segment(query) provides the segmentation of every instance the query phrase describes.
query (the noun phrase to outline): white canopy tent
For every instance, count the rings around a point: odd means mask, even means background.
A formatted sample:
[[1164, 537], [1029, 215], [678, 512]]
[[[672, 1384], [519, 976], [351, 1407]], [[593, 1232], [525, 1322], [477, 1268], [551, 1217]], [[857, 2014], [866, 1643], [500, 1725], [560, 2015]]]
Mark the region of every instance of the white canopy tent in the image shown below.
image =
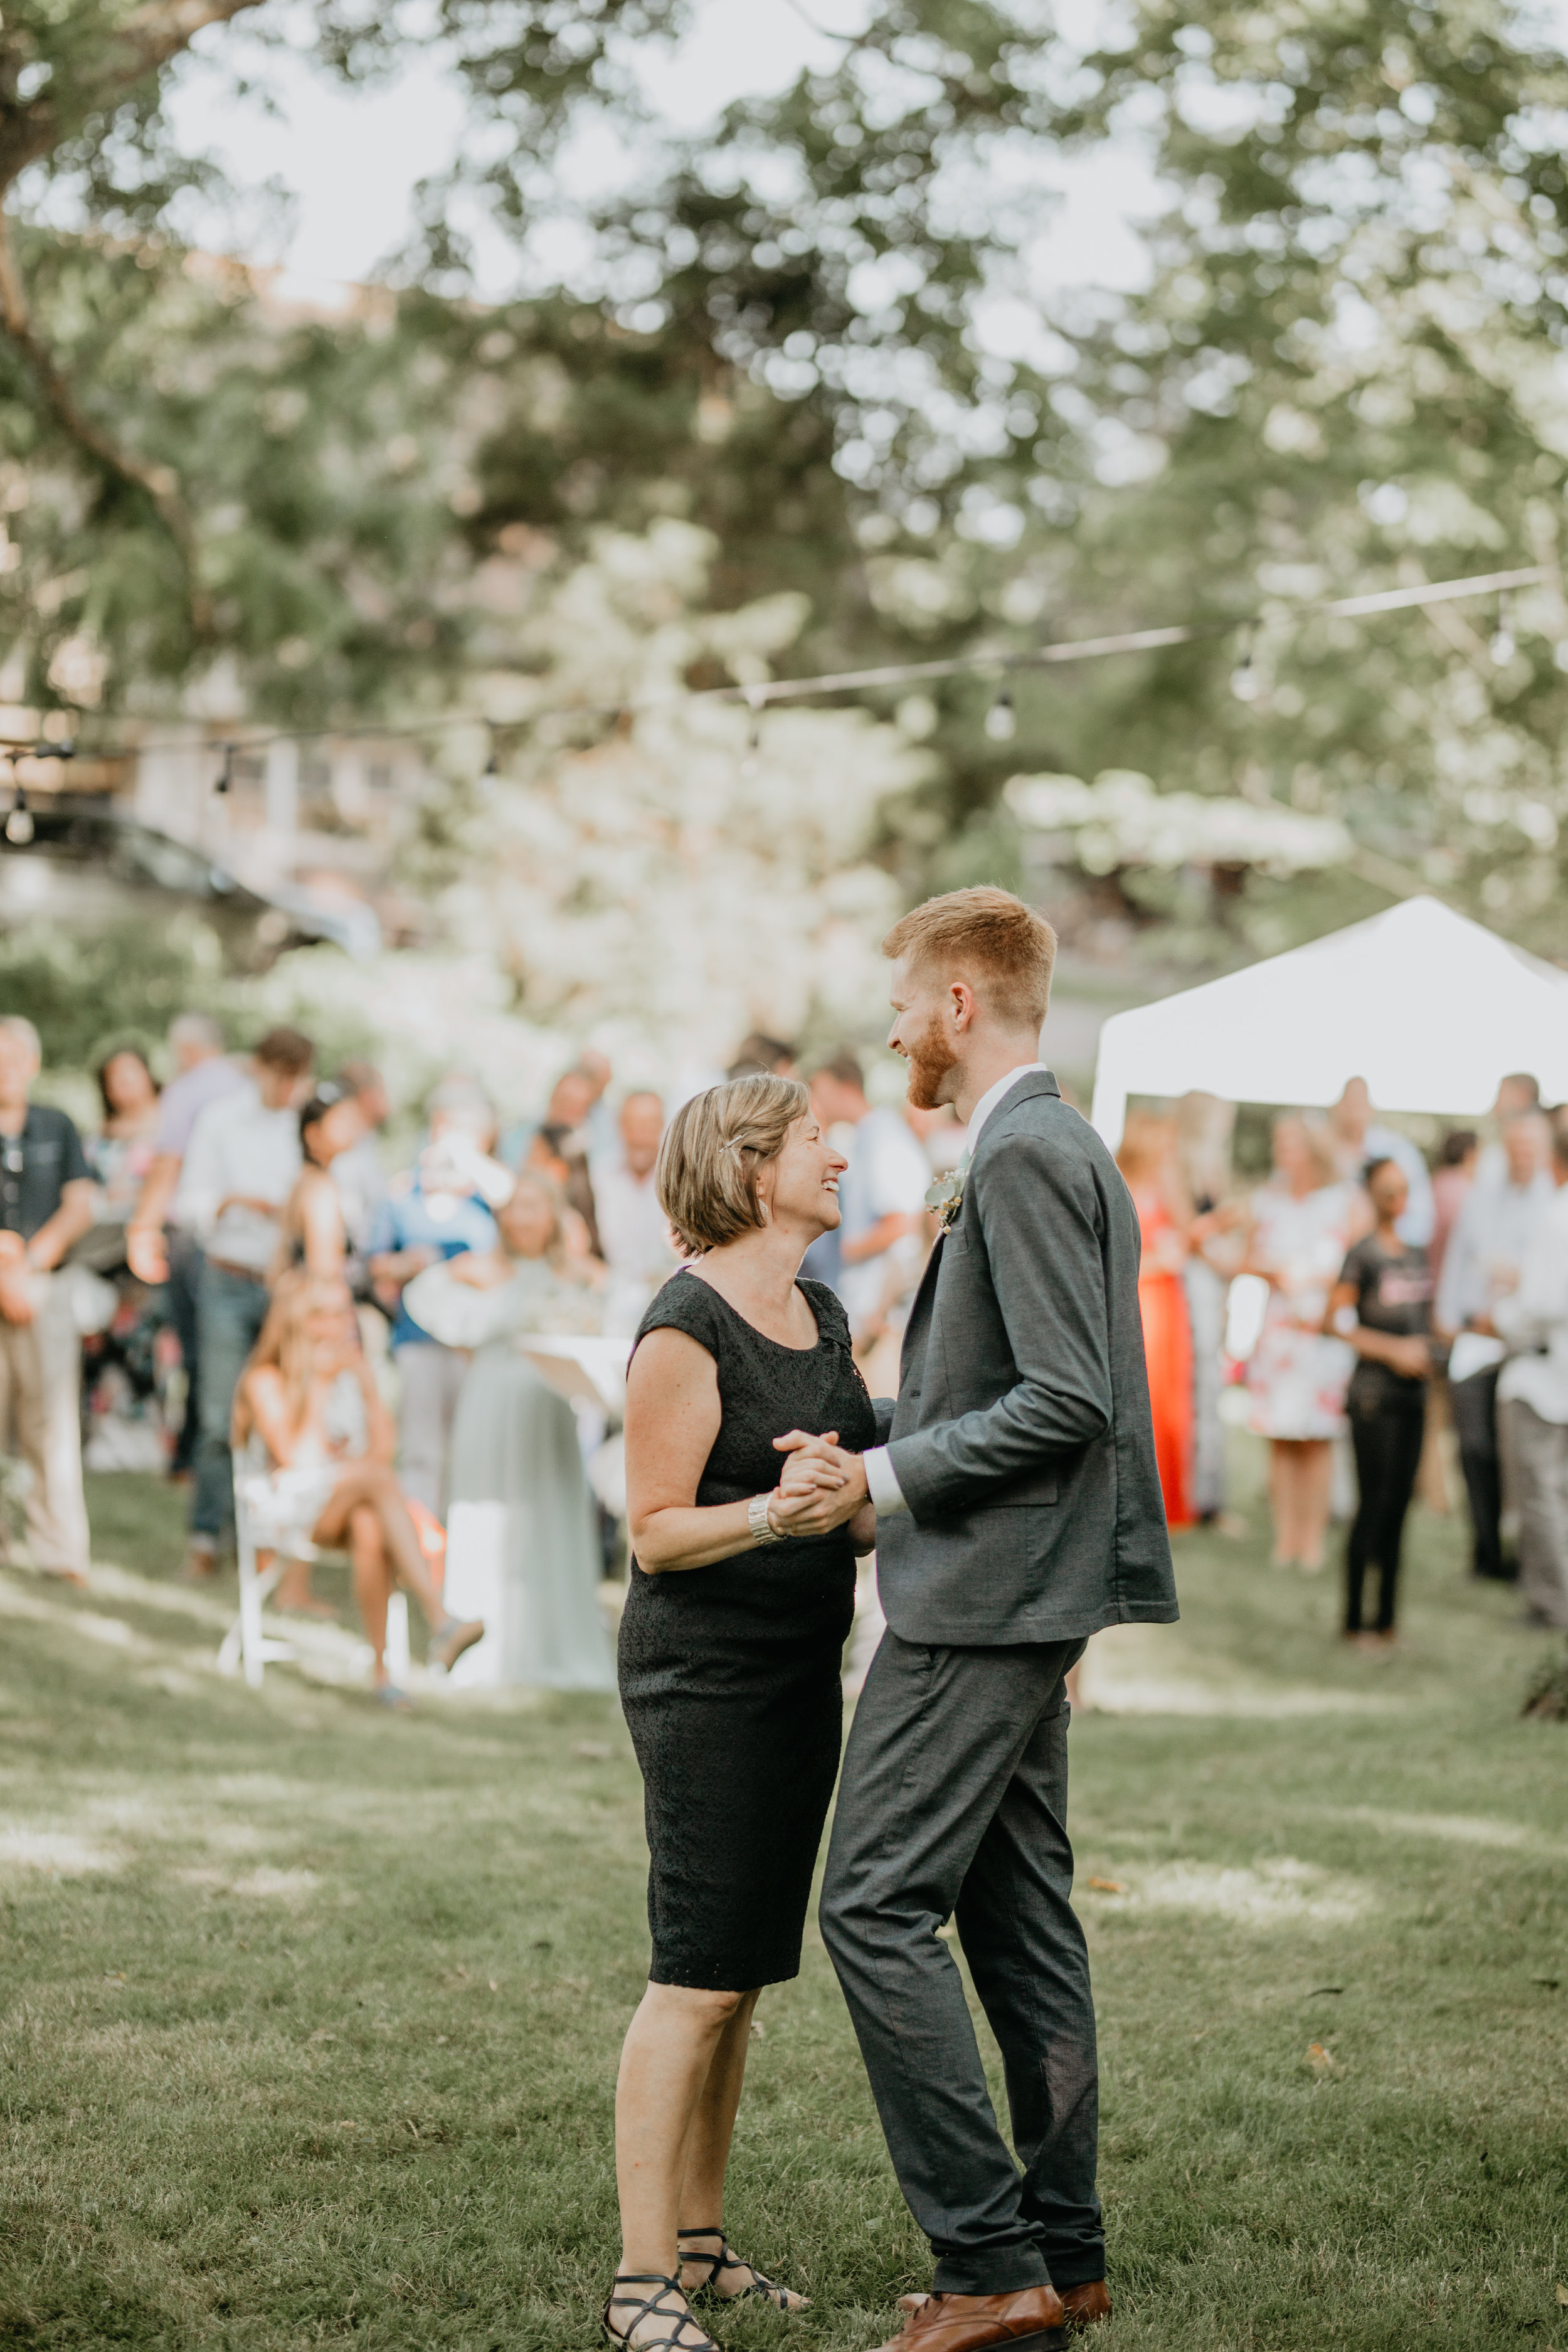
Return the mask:
[[1491, 1106], [1500, 1077], [1514, 1071], [1533, 1073], [1547, 1101], [1568, 1100], [1568, 976], [1430, 898], [1421, 896], [1378, 916], [1215, 981], [1109, 1019], [1100, 1032], [1092, 1122], [1112, 1149], [1121, 1139], [1130, 1094], [1173, 1097], [1198, 1089], [1232, 1101], [1328, 1106], [1353, 1076], [1366, 1079], [1373, 1104], [1382, 1109], [1479, 1117]]

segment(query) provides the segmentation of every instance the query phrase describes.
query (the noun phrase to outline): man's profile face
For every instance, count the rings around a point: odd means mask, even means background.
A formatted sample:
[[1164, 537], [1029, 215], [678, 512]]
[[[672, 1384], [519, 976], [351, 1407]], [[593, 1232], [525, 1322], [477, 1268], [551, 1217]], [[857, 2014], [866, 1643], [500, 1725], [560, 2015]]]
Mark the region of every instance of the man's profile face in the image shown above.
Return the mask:
[[311, 1086], [311, 1074], [309, 1068], [301, 1072], [290, 1070], [270, 1062], [258, 1061], [254, 1066], [255, 1080], [263, 1106], [273, 1110], [300, 1107], [308, 1098]]
[[658, 1097], [647, 1094], [629, 1096], [621, 1108], [619, 1123], [627, 1168], [637, 1177], [647, 1175], [656, 1162], [663, 1129], [663, 1105]]
[[814, 1113], [826, 1129], [846, 1121], [854, 1122], [863, 1108], [863, 1098], [858, 1089], [847, 1085], [829, 1071], [825, 1070], [815, 1073], [809, 1084]]
[[906, 1058], [910, 1066], [908, 1098], [916, 1108], [931, 1109], [953, 1099], [957, 1084], [953, 1075], [959, 1057], [952, 1028], [951, 995], [946, 984], [930, 968], [911, 969], [909, 958], [902, 958], [894, 965], [889, 994], [895, 1015], [888, 1038], [889, 1049]]
[[1543, 1138], [1541, 1132], [1541, 1122], [1532, 1115], [1517, 1115], [1504, 1124], [1502, 1139], [1510, 1181], [1520, 1187], [1530, 1183], [1544, 1161]]
[[37, 1061], [26, 1042], [10, 1031], [0, 1028], [0, 1094], [12, 1100], [25, 1094], [37, 1074]]

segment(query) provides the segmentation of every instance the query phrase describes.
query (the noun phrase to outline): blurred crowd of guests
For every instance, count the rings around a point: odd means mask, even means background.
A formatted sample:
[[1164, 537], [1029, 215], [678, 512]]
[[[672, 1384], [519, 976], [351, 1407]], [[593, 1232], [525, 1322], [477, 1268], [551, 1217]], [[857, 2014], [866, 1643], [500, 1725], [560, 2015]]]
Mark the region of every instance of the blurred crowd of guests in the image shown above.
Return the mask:
[[[261, 1541], [290, 1559], [279, 1604], [320, 1612], [308, 1564], [317, 1549], [346, 1549], [382, 1688], [388, 1598], [401, 1582], [426, 1609], [437, 1649], [475, 1626], [444, 1612], [447, 1532], [484, 1528], [515, 1601], [500, 1629], [500, 1679], [610, 1689], [614, 1674], [595, 1594], [616, 1549], [621, 1500], [614, 1411], [579, 1373], [557, 1383], [539, 1343], [565, 1336], [626, 1340], [678, 1260], [654, 1181], [667, 1106], [651, 1088], [616, 1089], [605, 1057], [587, 1051], [558, 1077], [537, 1118], [503, 1127], [480, 1080], [454, 1071], [429, 1092], [399, 1166], [385, 1141], [395, 1110], [379, 1070], [353, 1060], [323, 1077], [310, 1037], [277, 1026], [236, 1055], [214, 1020], [191, 1012], [171, 1025], [163, 1085], [140, 1045], [116, 1045], [96, 1068], [102, 1121], [85, 1139], [64, 1112], [31, 1101], [39, 1042], [26, 1021], [0, 1022], [0, 1403], [26, 1475], [27, 1549], [43, 1570], [84, 1579], [89, 1559], [82, 1464], [101, 1468], [161, 1468], [189, 1485], [188, 1579], [207, 1582], [235, 1541], [237, 1475]], [[806, 1067], [816, 1109], [850, 1157], [841, 1227], [811, 1271], [840, 1290], [871, 1373], [895, 1382], [898, 1337], [933, 1234], [925, 1192], [963, 1147], [952, 1116], [872, 1106], [858, 1061], [844, 1051]], [[796, 1069], [793, 1046], [759, 1034], [744, 1039], [728, 1073]]]
[[[190, 1484], [188, 1576], [207, 1580], [235, 1536], [236, 1457], [269, 1540], [300, 1557], [280, 1590], [283, 1605], [312, 1610], [311, 1547], [347, 1549], [381, 1685], [387, 1596], [401, 1581], [426, 1610], [436, 1650], [479, 1640], [474, 1617], [448, 1618], [441, 1593], [447, 1531], [479, 1512], [511, 1605], [491, 1644], [500, 1678], [609, 1689], [614, 1675], [595, 1593], [616, 1552], [621, 1500], [614, 1402], [583, 1370], [559, 1379], [543, 1340], [626, 1340], [678, 1259], [655, 1188], [667, 1104], [587, 1051], [558, 1077], [537, 1118], [504, 1126], [479, 1079], [453, 1071], [426, 1096], [398, 1166], [385, 1143], [395, 1109], [379, 1070], [356, 1060], [322, 1077], [309, 1037], [279, 1026], [236, 1055], [211, 1018], [186, 1013], [169, 1030], [166, 1084], [139, 1045], [115, 1045], [95, 1070], [102, 1118], [85, 1139], [64, 1111], [33, 1101], [39, 1041], [25, 1019], [0, 1019], [0, 1421], [25, 1471], [27, 1545], [38, 1568], [80, 1580], [89, 1567], [81, 1438], [89, 1466], [164, 1468]], [[1451, 1427], [1474, 1531], [1474, 1573], [1520, 1580], [1533, 1621], [1568, 1628], [1568, 1116], [1544, 1113], [1532, 1078], [1504, 1080], [1489, 1129], [1444, 1134], [1431, 1156], [1377, 1116], [1359, 1078], [1328, 1112], [1284, 1111], [1272, 1119], [1269, 1179], [1249, 1189], [1233, 1175], [1234, 1107], [1194, 1095], [1168, 1113], [1131, 1112], [1118, 1158], [1142, 1223], [1141, 1297], [1161, 1482], [1172, 1527], [1225, 1520], [1224, 1396], [1237, 1389], [1251, 1429], [1268, 1441], [1276, 1564], [1313, 1572], [1322, 1568], [1334, 1502], [1336, 1442], [1348, 1436], [1357, 1490], [1345, 1550], [1345, 1634], [1376, 1648], [1394, 1639], [1405, 1515]], [[896, 1389], [901, 1329], [936, 1231], [926, 1193], [965, 1148], [952, 1114], [871, 1101], [862, 1064], [847, 1049], [798, 1067], [789, 1043], [752, 1034], [728, 1069], [804, 1075], [818, 1118], [847, 1157], [840, 1228], [814, 1245], [804, 1271], [839, 1292], [872, 1391]]]
[[[1490, 1119], [1494, 1139], [1458, 1128], [1438, 1139], [1431, 1164], [1409, 1137], [1377, 1118], [1363, 1080], [1352, 1079], [1329, 1112], [1285, 1111], [1272, 1120], [1269, 1181], [1247, 1191], [1230, 1173], [1232, 1107], [1194, 1095], [1166, 1115], [1132, 1111], [1117, 1157], [1139, 1211], [1144, 1250], [1140, 1291], [1163, 1490], [1173, 1527], [1224, 1518], [1222, 1393], [1229, 1381], [1245, 1384], [1247, 1427], [1268, 1441], [1275, 1565], [1321, 1570], [1333, 1509], [1336, 1441], [1348, 1437], [1357, 1490], [1344, 1549], [1344, 1634], [1362, 1647], [1383, 1651], [1394, 1640], [1403, 1526], [1420, 1477], [1441, 1494], [1442, 1432], [1451, 1426], [1473, 1529], [1473, 1573], [1521, 1584], [1530, 1622], [1568, 1629], [1568, 1112], [1543, 1112], [1533, 1077], [1504, 1078]], [[1517, 1525], [1517, 1549], [1505, 1552], [1504, 1528]]]

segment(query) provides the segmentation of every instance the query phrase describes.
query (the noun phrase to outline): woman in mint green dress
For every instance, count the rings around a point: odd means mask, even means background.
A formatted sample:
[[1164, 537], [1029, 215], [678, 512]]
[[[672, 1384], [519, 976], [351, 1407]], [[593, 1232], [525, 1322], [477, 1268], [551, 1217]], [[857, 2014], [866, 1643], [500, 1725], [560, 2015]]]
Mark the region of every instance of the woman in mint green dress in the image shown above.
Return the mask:
[[566, 1275], [560, 1204], [550, 1180], [527, 1172], [497, 1216], [500, 1246], [494, 1252], [471, 1252], [427, 1269], [408, 1286], [405, 1302], [422, 1328], [446, 1345], [472, 1352], [454, 1417], [449, 1465], [448, 1591], [485, 1586], [496, 1596], [486, 1637], [458, 1678], [460, 1682], [610, 1693], [616, 1688], [615, 1660], [597, 1598], [602, 1569], [598, 1530], [571, 1404], [533, 1367], [519, 1344], [532, 1336], [593, 1332], [598, 1320], [592, 1292]]

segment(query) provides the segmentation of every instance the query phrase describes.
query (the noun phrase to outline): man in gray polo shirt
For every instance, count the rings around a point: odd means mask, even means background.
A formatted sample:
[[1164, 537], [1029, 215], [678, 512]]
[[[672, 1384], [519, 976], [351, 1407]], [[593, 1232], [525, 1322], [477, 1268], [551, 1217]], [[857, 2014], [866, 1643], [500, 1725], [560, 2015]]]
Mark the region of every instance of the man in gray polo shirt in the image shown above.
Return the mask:
[[175, 1018], [168, 1032], [168, 1049], [177, 1073], [161, 1094], [153, 1159], [125, 1237], [131, 1270], [146, 1284], [165, 1286], [169, 1314], [180, 1343], [186, 1389], [184, 1419], [169, 1469], [175, 1477], [193, 1469], [199, 1430], [199, 1361], [198, 1302], [203, 1254], [198, 1239], [172, 1214], [182, 1165], [197, 1117], [212, 1103], [246, 1088], [250, 1084], [243, 1069], [226, 1054], [223, 1031], [211, 1015], [189, 1012]]

